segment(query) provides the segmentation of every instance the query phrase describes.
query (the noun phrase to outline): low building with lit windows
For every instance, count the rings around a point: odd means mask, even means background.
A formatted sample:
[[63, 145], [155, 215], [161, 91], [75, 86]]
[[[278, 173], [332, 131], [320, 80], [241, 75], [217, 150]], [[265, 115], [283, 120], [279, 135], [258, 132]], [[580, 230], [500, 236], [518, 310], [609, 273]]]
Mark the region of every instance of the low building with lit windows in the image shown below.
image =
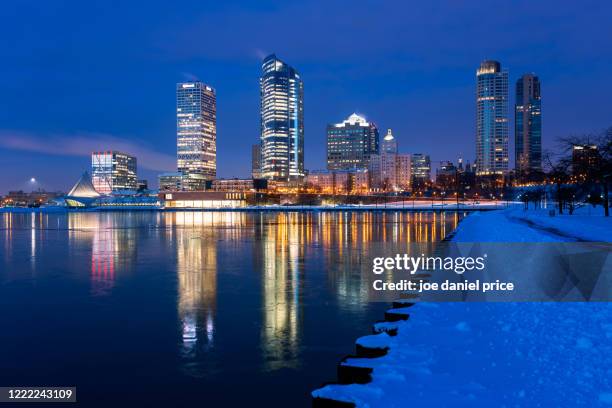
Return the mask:
[[174, 192], [160, 192], [158, 196], [159, 200], [163, 202], [163, 207], [167, 209], [204, 209], [235, 208], [247, 206], [247, 200], [253, 197], [253, 193], [241, 192], [227, 192], [205, 191], [194, 192], [186, 191], [176, 191]]

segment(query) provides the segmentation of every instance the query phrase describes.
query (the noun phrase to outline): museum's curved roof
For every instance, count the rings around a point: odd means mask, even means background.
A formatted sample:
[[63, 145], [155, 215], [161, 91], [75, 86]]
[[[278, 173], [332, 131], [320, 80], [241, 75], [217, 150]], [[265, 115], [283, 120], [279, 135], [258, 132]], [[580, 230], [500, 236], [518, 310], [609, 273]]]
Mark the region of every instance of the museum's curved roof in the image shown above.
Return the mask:
[[84, 172], [82, 176], [72, 188], [66, 196], [72, 197], [93, 198], [101, 196], [95, 189], [93, 185], [90, 177], [88, 172]]

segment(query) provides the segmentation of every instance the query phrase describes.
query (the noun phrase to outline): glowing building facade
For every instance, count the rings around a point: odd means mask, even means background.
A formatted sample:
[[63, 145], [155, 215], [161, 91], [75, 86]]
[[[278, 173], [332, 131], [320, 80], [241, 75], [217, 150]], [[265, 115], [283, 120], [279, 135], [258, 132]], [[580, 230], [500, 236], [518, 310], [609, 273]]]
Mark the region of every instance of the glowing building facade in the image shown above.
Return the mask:
[[296, 181], [301, 182], [304, 177], [304, 133], [303, 88], [302, 79], [296, 70], [272, 54], [264, 59], [262, 63], [262, 75], [260, 79], [261, 115], [261, 176], [266, 179], [289, 182]]
[[501, 70], [501, 64], [496, 61], [483, 61], [477, 71], [476, 120], [476, 159], [477, 173], [481, 175], [494, 174], [505, 174], [508, 170], [508, 73]]
[[197, 174], [208, 180], [216, 178], [216, 93], [213, 88], [201, 82], [188, 82], [177, 84], [176, 92], [177, 102], [177, 165], [178, 171], [184, 174]]
[[379, 150], [379, 135], [378, 130], [375, 124], [367, 122], [364, 117], [354, 113], [341, 123], [327, 125], [327, 170], [344, 170], [367, 169], [368, 167], [371, 155], [378, 154]]
[[93, 152], [91, 157], [92, 175], [92, 183], [94, 188], [98, 193], [107, 194], [121, 190], [135, 190], [138, 188], [137, 169], [137, 162], [136, 157], [117, 151], [105, 151], [103, 152]]

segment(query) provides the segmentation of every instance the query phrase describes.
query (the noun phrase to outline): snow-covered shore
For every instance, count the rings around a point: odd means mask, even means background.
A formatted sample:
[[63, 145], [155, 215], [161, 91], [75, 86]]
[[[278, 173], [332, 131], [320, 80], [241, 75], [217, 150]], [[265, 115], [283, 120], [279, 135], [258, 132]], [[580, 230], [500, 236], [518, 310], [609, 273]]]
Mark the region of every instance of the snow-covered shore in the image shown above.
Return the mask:
[[519, 205], [504, 210], [481, 213], [473, 213], [462, 221], [458, 227], [453, 240], [460, 242], [544, 242], [577, 241], [610, 242], [612, 238], [612, 217], [604, 217], [602, 207], [593, 208], [585, 207], [579, 209], [572, 215], [564, 214], [551, 216], [548, 209], [524, 211]]
[[[360, 348], [371, 347], [387, 354], [377, 358], [349, 358], [343, 362], [343, 366], [371, 368], [371, 382], [364, 384], [331, 384], [314, 391], [315, 405], [317, 399], [350, 402], [360, 407], [427, 407], [524, 406], [539, 407], [562, 406], [612, 406], [612, 305], [608, 303], [421, 303], [406, 309], [411, 315], [408, 321], [377, 323], [373, 329], [380, 334], [361, 337], [356, 342]], [[504, 210], [470, 214], [460, 224], [452, 240], [460, 242], [544, 242], [585, 240], [610, 243], [612, 228], [610, 218], [605, 218], [594, 209], [582, 208], [575, 215], [550, 216], [548, 210], [528, 211], [517, 207]], [[391, 329], [397, 329], [395, 337], [385, 333]]]

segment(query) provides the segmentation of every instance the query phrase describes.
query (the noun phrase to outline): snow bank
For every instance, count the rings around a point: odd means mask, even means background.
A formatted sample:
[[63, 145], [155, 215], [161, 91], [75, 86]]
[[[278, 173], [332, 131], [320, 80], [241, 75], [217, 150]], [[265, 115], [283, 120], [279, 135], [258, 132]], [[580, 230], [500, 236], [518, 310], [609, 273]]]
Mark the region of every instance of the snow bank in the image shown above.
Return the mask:
[[583, 208], [571, 215], [567, 214], [550, 216], [548, 210], [531, 210], [527, 211], [517, 210], [509, 211], [508, 216], [517, 220], [528, 221], [538, 227], [547, 228], [562, 234], [586, 241], [605, 242], [609, 242], [612, 238], [612, 217], [603, 217], [601, 207], [595, 208]]
[[[314, 391], [312, 397], [352, 402], [359, 407], [375, 407], [438, 406], [442, 407], [513, 406], [545, 407], [558, 406], [612, 407], [612, 305], [605, 303], [419, 303], [413, 307], [401, 309], [412, 314], [409, 321], [381, 322], [374, 324], [374, 332], [382, 334], [367, 336], [357, 340], [358, 344], [375, 347], [385, 344], [388, 352], [380, 358], [347, 358], [342, 365], [372, 368], [372, 382], [365, 384], [331, 384]], [[541, 242], [570, 241], [578, 239], [609, 242], [612, 230], [611, 220], [594, 213], [590, 215], [583, 209], [573, 216], [548, 217], [548, 211], [526, 211], [511, 209], [471, 214], [460, 223], [453, 240], [467, 242]]]
[[445, 303], [427, 307], [423, 304], [412, 307], [413, 317], [401, 326], [397, 336], [392, 338], [389, 351], [385, 356], [374, 359], [348, 359], [342, 364], [373, 367], [372, 382], [367, 384], [328, 385], [314, 392], [313, 396], [353, 402], [361, 407], [447, 406], [460, 407], [489, 406], [526, 406], [539, 407], [562, 406], [596, 406], [605, 402], [612, 391], [612, 309], [608, 304], [564, 303], [481, 304]]

